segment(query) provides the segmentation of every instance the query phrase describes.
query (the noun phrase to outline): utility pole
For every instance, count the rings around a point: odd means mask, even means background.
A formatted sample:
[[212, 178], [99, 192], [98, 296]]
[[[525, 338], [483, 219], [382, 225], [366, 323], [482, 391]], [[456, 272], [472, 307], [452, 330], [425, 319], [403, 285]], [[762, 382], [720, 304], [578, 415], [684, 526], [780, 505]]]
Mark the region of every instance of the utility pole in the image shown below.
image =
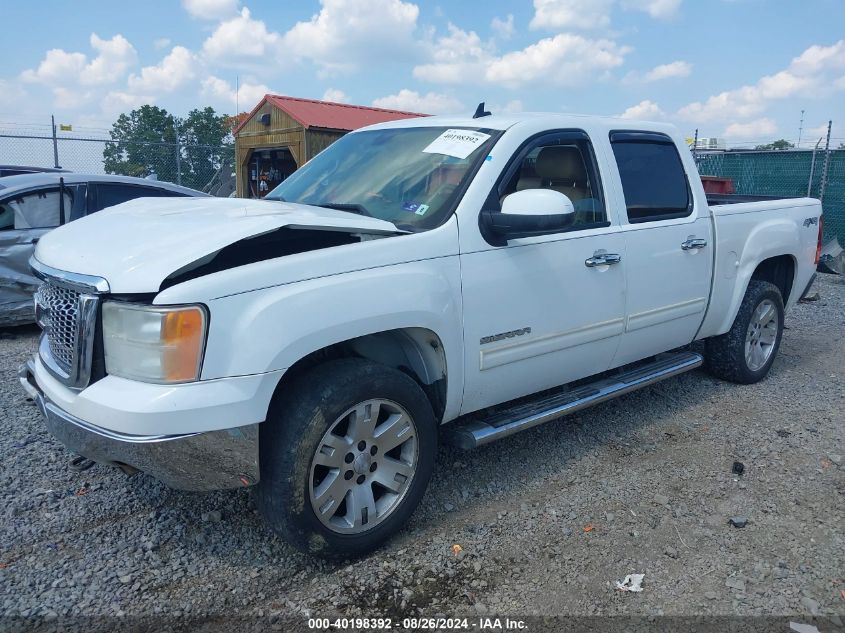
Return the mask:
[[51, 115], [52, 139], [53, 143], [54, 157], [54, 168], [60, 168], [58, 157], [57, 132], [54, 115]]
[[799, 130], [798, 141], [796, 147], [798, 149], [800, 149], [800, 147], [802, 136], [804, 117], [805, 110], [801, 109], [801, 116], [799, 126]]
[[830, 140], [831, 136], [832, 120], [829, 120], [827, 132], [825, 151], [825, 159], [823, 169], [819, 198], [820, 202], [823, 202], [828, 177], [828, 173], [830, 158]]
[[807, 197], [811, 197], [811, 192], [815, 169], [816, 160], [816, 156], [819, 146], [824, 138], [820, 137], [817, 142], [812, 152], [811, 164], [808, 182], [807, 193]]
[[694, 140], [692, 152], [694, 161], [697, 166], [697, 148], [698, 142], [699, 130], [700, 129], [696, 128], [694, 138]]
[[181, 164], [181, 147], [180, 143], [179, 134], [178, 123], [174, 117], [175, 144], [176, 158], [177, 180], [177, 184], [180, 185], [182, 184]]

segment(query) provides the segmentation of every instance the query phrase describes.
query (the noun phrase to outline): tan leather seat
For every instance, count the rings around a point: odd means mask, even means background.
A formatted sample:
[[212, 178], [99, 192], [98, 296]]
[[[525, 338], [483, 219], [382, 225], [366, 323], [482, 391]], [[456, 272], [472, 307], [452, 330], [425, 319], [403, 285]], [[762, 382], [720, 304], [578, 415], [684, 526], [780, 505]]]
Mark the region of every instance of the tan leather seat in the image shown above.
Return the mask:
[[540, 188], [551, 189], [558, 191], [566, 195], [574, 202], [590, 197], [589, 182], [582, 155], [578, 148], [570, 146], [548, 146], [541, 149], [536, 159], [535, 170], [537, 176], [540, 180]]

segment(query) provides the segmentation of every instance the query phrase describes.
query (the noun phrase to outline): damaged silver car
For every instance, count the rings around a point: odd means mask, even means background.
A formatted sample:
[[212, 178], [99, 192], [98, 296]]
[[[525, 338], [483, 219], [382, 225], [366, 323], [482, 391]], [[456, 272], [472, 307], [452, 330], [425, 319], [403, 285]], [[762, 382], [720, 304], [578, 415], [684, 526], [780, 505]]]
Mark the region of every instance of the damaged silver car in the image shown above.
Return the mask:
[[48, 231], [63, 224], [126, 201], [143, 197], [208, 197], [205, 193], [168, 183], [131, 177], [66, 173], [35, 173], [0, 178], [0, 326], [20, 325], [34, 322], [33, 295], [40, 281], [31, 274], [28, 262], [37, 242]]

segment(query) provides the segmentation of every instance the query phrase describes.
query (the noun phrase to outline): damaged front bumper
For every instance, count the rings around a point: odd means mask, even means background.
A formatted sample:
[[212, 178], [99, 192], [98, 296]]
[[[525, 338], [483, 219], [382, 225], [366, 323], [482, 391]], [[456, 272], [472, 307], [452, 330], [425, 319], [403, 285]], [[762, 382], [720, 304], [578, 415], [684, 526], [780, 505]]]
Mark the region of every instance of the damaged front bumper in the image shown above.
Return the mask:
[[258, 424], [214, 431], [173, 435], [133, 435], [117, 432], [93, 425], [66, 412], [50, 400], [35, 381], [35, 365], [31, 359], [19, 369], [19, 379], [22, 387], [35, 402], [45, 419], [48, 430], [71, 451], [99, 463], [117, 466], [129, 471], [140, 470], [154, 477], [173, 489], [200, 491], [249, 486], [259, 480], [258, 453]]

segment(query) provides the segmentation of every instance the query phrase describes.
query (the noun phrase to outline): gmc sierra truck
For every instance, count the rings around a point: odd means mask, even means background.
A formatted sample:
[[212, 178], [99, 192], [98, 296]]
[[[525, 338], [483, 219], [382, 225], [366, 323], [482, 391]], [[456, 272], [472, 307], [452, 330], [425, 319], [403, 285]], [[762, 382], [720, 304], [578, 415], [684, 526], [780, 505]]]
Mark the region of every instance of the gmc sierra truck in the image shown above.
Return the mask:
[[822, 223], [820, 203], [812, 199], [747, 201], [709, 206], [690, 153], [675, 128], [662, 124], [556, 114], [481, 115], [471, 118], [429, 117], [375, 125], [343, 137], [303, 166], [264, 199], [137, 199], [61, 227], [41, 239], [30, 265], [43, 282], [35, 296], [37, 319], [43, 329], [37, 354], [21, 369], [20, 382], [40, 408], [50, 432], [72, 451], [97, 462], [148, 473], [174, 488], [196, 491], [253, 485], [257, 508], [272, 528], [305, 551], [331, 557], [356, 555], [378, 546], [409, 518], [433, 474], [438, 441], [477, 447], [703, 365], [714, 375], [740, 384], [764, 379], [777, 356], [786, 312], [810, 287], [818, 257]]

